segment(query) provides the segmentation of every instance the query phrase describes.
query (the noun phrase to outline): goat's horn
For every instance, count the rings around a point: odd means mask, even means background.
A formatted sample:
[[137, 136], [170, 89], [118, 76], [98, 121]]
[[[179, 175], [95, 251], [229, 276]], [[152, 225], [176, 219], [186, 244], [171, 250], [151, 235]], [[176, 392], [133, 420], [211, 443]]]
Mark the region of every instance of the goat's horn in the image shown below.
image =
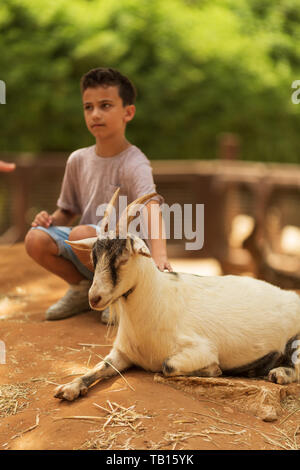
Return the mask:
[[114, 206], [115, 202], [120, 190], [120, 187], [118, 187], [107, 206], [103, 218], [101, 222], [100, 228], [100, 232], [104, 232], [107, 231], [109, 219], [111, 213]]
[[94, 245], [97, 240], [97, 237], [90, 237], [92, 238], [88, 238], [80, 240], [73, 241], [65, 240], [65, 244], [66, 243], [76, 250], [85, 251], [91, 251]]
[[139, 215], [138, 212], [134, 211], [136, 205], [141, 204], [152, 197], [158, 195], [156, 194], [158, 193], [155, 192], [141, 196], [127, 206], [125, 210], [122, 213], [116, 228], [116, 234], [123, 233], [123, 229], [127, 232], [129, 224]]

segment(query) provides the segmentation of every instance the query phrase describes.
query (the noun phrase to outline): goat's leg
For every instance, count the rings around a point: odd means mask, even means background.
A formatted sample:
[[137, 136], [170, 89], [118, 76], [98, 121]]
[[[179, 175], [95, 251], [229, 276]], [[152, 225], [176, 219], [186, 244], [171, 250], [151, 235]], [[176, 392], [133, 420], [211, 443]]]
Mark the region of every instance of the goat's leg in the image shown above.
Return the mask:
[[81, 395], [86, 395], [89, 387], [101, 379], [110, 377], [116, 375], [117, 371], [121, 371], [131, 366], [132, 364], [118, 349], [113, 349], [110, 353], [88, 373], [80, 377], [75, 379], [71, 382], [56, 388], [55, 397], [70, 401], [74, 400]]
[[299, 376], [298, 372], [295, 368], [289, 367], [278, 367], [273, 369], [269, 372], [268, 377], [267, 377], [269, 381], [279, 384], [288, 384], [294, 382], [299, 381]]
[[174, 355], [166, 359], [163, 364], [163, 372], [165, 376], [176, 376], [180, 375], [187, 376], [192, 376], [215, 377], [221, 375], [222, 373], [218, 363], [218, 356], [217, 351], [213, 344], [207, 338], [202, 338], [191, 344], [190, 344]]

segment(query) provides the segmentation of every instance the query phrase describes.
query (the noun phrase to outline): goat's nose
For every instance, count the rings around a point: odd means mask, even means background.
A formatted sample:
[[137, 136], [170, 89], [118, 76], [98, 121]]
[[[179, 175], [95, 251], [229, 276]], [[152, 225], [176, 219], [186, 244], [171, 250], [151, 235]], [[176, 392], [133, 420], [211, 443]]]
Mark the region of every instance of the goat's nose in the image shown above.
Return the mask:
[[99, 302], [100, 302], [102, 297], [100, 296], [96, 296], [91, 298], [90, 297], [89, 303], [90, 301], [90, 305], [93, 307], [96, 307]]

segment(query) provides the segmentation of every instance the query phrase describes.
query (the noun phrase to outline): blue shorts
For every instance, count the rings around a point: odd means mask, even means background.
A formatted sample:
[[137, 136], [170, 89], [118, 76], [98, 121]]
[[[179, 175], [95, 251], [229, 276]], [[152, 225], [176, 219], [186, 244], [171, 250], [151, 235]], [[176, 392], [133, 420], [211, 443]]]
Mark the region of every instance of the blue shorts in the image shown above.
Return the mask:
[[[68, 260], [72, 262], [80, 273], [89, 280], [93, 280], [94, 273], [86, 268], [81, 262], [75, 254], [72, 249], [69, 245], [65, 243], [65, 240], [68, 240], [71, 231], [74, 227], [60, 226], [51, 226], [47, 228], [40, 226], [30, 228], [33, 230], [36, 229], [41, 230], [45, 232], [56, 242], [58, 249], [58, 255], [63, 257]], [[88, 225], [95, 228], [95, 229], [100, 228], [95, 225], [90, 224]]]

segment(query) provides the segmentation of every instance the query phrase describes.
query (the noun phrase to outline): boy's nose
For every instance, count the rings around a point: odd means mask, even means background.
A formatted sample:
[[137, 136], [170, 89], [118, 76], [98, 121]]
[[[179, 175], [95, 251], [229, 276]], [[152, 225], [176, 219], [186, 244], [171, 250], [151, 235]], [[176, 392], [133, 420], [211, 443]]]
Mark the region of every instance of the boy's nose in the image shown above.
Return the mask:
[[92, 113], [92, 117], [93, 121], [95, 119], [99, 119], [101, 115], [101, 114], [98, 110], [94, 109], [94, 111]]
[[99, 108], [95, 107], [92, 112], [92, 119], [97, 119], [97, 120], [101, 118], [102, 114], [102, 112], [103, 111], [99, 110]]

